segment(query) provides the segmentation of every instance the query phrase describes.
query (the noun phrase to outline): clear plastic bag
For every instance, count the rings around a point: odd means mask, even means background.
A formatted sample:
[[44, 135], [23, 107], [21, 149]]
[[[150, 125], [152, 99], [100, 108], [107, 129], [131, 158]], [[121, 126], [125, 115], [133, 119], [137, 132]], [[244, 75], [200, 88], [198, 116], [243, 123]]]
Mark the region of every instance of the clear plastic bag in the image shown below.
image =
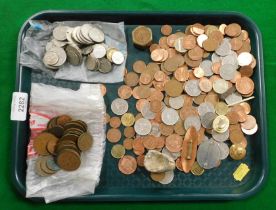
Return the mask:
[[[70, 89], [57, 87], [38, 83], [32, 83], [31, 92], [30, 111], [30, 120], [31, 136], [28, 148], [27, 161], [26, 190], [26, 197], [44, 197], [46, 203], [74, 196], [94, 193], [95, 188], [99, 182], [105, 147], [105, 106], [103, 97], [100, 89], [100, 85], [94, 84], [81, 84], [80, 89], [76, 91]], [[48, 120], [60, 114], [67, 114], [76, 119], [82, 120], [87, 123], [89, 131], [93, 137], [93, 146], [87, 151], [81, 153], [81, 165], [76, 171], [68, 172], [61, 170], [51, 176], [45, 177], [41, 177], [35, 173], [35, 162], [38, 156], [33, 149], [33, 140], [36, 135], [46, 128]]]
[[[36, 71], [41, 71], [46, 72], [56, 79], [61, 79], [75, 81], [86, 82], [109, 83], [113, 83], [122, 82], [123, 80], [127, 55], [127, 44], [124, 29], [124, 22], [117, 23], [113, 23], [97, 21], [71, 21], [57, 22], [51, 23], [47, 21], [30, 20], [31, 27], [27, 31], [22, 43], [22, 47], [20, 57], [20, 64], [31, 68]], [[88, 71], [84, 63], [84, 61], [80, 66], [76, 66], [70, 65], [67, 61], [63, 66], [62, 65], [56, 73], [50, 70], [43, 64], [42, 59], [44, 55], [45, 51], [45, 47], [47, 43], [51, 38], [53, 29], [58, 25], [64, 25], [68, 26], [73, 27], [81, 25], [86, 23], [95, 24], [102, 29], [105, 34], [105, 42], [108, 46], [113, 47], [119, 49], [123, 53], [125, 57], [125, 61], [120, 65], [113, 65], [113, 69], [110, 73], [105, 74], [95, 71]]]

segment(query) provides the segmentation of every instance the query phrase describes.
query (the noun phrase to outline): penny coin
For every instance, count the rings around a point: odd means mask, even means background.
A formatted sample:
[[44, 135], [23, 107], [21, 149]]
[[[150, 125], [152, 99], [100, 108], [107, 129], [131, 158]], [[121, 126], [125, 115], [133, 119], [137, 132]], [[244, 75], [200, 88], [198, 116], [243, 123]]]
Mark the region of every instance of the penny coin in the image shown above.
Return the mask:
[[118, 96], [123, 99], [127, 99], [131, 97], [132, 95], [132, 91], [131, 87], [130, 87], [126, 85], [123, 85], [119, 87], [118, 92]]
[[161, 33], [166, 36], [169, 36], [172, 32], [172, 27], [169, 25], [162, 25], [161, 29]]
[[111, 119], [110, 117], [110, 122], [109, 122], [111, 127], [114, 128], [119, 128], [121, 124], [121, 121], [119, 117], [112, 117]]
[[107, 135], [105, 136], [107, 136], [107, 140], [111, 142], [111, 143], [115, 143], [119, 141], [121, 138], [121, 134], [120, 130], [115, 128], [112, 128], [107, 131]]
[[58, 138], [54, 136], [54, 135], [50, 133], [45, 132], [40, 134], [33, 140], [33, 142], [34, 150], [40, 155], [49, 155], [49, 153], [47, 149], [47, 145], [49, 141], [53, 139], [53, 141], [56, 141], [57, 139]]
[[56, 160], [59, 167], [64, 170], [67, 171], [73, 171], [79, 168], [80, 164], [81, 164], [80, 155], [76, 152], [73, 150], [65, 149], [59, 153]]
[[182, 95], [180, 94], [184, 91], [183, 90], [181, 83], [175, 80], [172, 80], [168, 81], [165, 85], [165, 90], [166, 94], [167, 94], [172, 97], [176, 97], [180, 95]]
[[120, 159], [118, 163], [118, 167], [120, 171], [121, 172], [126, 175], [129, 175], [135, 172], [137, 168], [137, 163], [135, 158], [129, 155], [126, 155], [124, 156]]
[[129, 138], [126, 138], [123, 142], [123, 146], [124, 146], [126, 150], [132, 150], [133, 148], [133, 139]]
[[77, 144], [79, 149], [82, 151], [85, 151], [91, 148], [93, 141], [92, 136], [88, 133], [86, 132], [84, 133], [79, 136]]

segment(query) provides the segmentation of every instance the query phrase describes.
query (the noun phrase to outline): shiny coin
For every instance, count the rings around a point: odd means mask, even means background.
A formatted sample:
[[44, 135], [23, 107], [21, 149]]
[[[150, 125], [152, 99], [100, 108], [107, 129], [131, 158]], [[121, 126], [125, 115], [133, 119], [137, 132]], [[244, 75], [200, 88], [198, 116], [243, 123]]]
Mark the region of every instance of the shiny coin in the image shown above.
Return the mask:
[[95, 44], [94, 46], [93, 44], [93, 48], [92, 55], [96, 58], [102, 58], [106, 55], [106, 51], [105, 47], [101, 44]]
[[44, 56], [43, 58], [43, 62], [46, 64], [50, 65], [54, 65], [58, 62], [59, 58], [58, 54], [55, 52], [51, 51], [47, 51]]
[[256, 125], [256, 121], [255, 117], [251, 115], [247, 115], [246, 117], [246, 121], [242, 123], [241, 122], [241, 127], [247, 130], [249, 130], [253, 129]]
[[122, 115], [121, 120], [121, 121], [124, 126], [132, 126], [134, 124], [135, 120], [135, 118], [133, 114], [131, 113], [126, 113]]
[[123, 53], [119, 51], [115, 51], [112, 55], [111, 60], [112, 58], [112, 62], [118, 65], [122, 64], [123, 63], [125, 59]]
[[112, 143], [114, 143], [118, 142], [121, 138], [121, 134], [120, 130], [115, 128], [112, 128], [108, 130], [106, 136], [108, 141]]
[[189, 80], [185, 83], [185, 87], [184, 88], [187, 94], [191, 96], [196, 96], [200, 95], [201, 91], [199, 87], [199, 81], [197, 80]]
[[256, 133], [258, 129], [258, 125], [256, 123], [255, 127], [249, 130], [242, 128], [242, 132], [247, 135], [252, 135]]
[[125, 149], [123, 145], [119, 144], [115, 144], [115, 146], [114, 144], [111, 150], [111, 153], [112, 157], [119, 159], [123, 157], [125, 154]]
[[225, 102], [229, 105], [229, 104], [233, 104], [242, 100], [242, 97], [239, 93], [235, 92], [231, 94], [230, 94], [225, 98]]
[[232, 159], [236, 160], [240, 160], [244, 158], [246, 154], [246, 149], [240, 145], [238, 144], [233, 144], [230, 148], [230, 155]]
[[120, 98], [116, 98], [118, 99], [113, 100], [111, 104], [111, 109], [114, 114], [118, 115], [122, 115], [128, 111], [128, 104], [126, 100]]
[[151, 125], [150, 121], [144, 118], [141, 118], [137, 120], [134, 125], [135, 132], [139, 135], [146, 135], [150, 133], [152, 125], [151, 127]]
[[229, 127], [229, 120], [226, 116], [222, 115], [220, 115], [216, 117], [213, 122], [213, 128], [216, 132], [221, 133], [227, 132], [226, 131]]
[[250, 64], [251, 64], [251, 63], [253, 60], [253, 56], [248, 52], [243, 52], [239, 54], [238, 57], [238, 64], [241, 66], [246, 66]]
[[94, 26], [90, 28], [88, 33], [90, 38], [94, 41], [100, 43], [98, 42], [103, 42], [105, 38], [105, 36], [103, 32], [103, 31], [98, 28]]
[[184, 97], [181, 95], [177, 97], [170, 97], [169, 100], [169, 105], [174, 109], [179, 109], [183, 107], [184, 103]]
[[179, 116], [177, 111], [171, 108], [165, 108], [162, 112], [161, 117], [163, 122], [167, 125], [173, 125], [179, 120]]
[[204, 75], [207, 77], [211, 76], [213, 75], [212, 66], [212, 61], [208, 60], [204, 60], [200, 65], [199, 67], [204, 71]]
[[245, 176], [247, 175], [250, 170], [248, 166], [246, 164], [242, 163], [238, 166], [238, 167], [233, 174], [234, 179], [238, 181], [242, 181]]
[[195, 161], [191, 169], [191, 173], [196, 176], [201, 176], [204, 172], [205, 171], [204, 168], [203, 168], [199, 165], [197, 161]]
[[220, 71], [220, 75], [223, 79], [228, 80], [232, 80], [234, 78], [236, 71], [236, 66], [231, 64], [225, 64], [221, 66]]

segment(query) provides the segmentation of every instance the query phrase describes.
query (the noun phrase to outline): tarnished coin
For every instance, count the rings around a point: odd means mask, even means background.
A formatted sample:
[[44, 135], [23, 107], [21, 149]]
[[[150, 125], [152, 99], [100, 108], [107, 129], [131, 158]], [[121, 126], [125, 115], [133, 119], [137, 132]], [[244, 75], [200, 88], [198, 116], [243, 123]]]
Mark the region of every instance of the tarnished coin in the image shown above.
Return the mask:
[[97, 70], [99, 68], [98, 64], [99, 66], [99, 62], [97, 62], [97, 59], [91, 54], [90, 53], [87, 57], [86, 61], [86, 65], [87, 69], [93, 71], [93, 70]]
[[165, 108], [162, 112], [161, 117], [163, 122], [167, 125], [173, 125], [179, 120], [179, 116], [177, 111], [171, 108]]
[[101, 58], [100, 60], [99, 58], [99, 64], [100, 62], [99, 67], [99, 71], [102, 73], [108, 73], [112, 70], [112, 66], [110, 62], [111, 61], [107, 61], [109, 60], [105, 58]]
[[174, 171], [172, 170], [173, 171], [169, 171], [165, 172], [165, 177], [161, 180], [158, 182], [164, 185], [169, 184], [173, 181], [174, 177]]
[[220, 133], [219, 133], [214, 130], [212, 130], [212, 135], [213, 139], [219, 142], [223, 142], [229, 139], [229, 130], [224, 131], [226, 132]]
[[56, 52], [52, 51], [47, 51], [44, 56], [43, 58], [43, 62], [46, 64], [50, 65], [54, 65], [58, 62], [59, 58], [58, 54]]
[[115, 144], [115, 146], [114, 144], [111, 150], [111, 153], [112, 157], [119, 159], [123, 157], [125, 154], [125, 149], [123, 145], [119, 144]]
[[184, 122], [184, 126], [185, 130], [187, 130], [191, 127], [195, 127], [196, 131], [199, 131], [201, 127], [201, 122], [199, 117], [197, 116], [190, 116], [186, 118]]
[[56, 159], [58, 166], [62, 169], [66, 171], [73, 171], [79, 168], [81, 163], [80, 155], [75, 151], [71, 149], [64, 149], [58, 154]]
[[214, 112], [209, 112], [205, 113], [205, 114], [201, 116], [201, 123], [204, 128], [208, 129], [212, 129], [214, 120], [217, 116]]
[[226, 114], [228, 111], [228, 107], [226, 103], [222, 102], [218, 102], [215, 106], [215, 110], [218, 115], [226, 115]]
[[82, 151], [85, 151], [91, 148], [93, 141], [92, 137], [88, 132], [84, 132], [86, 133], [81, 134], [78, 139], [77, 144], [78, 148]]
[[208, 102], [204, 102], [200, 104], [197, 108], [199, 115], [202, 116], [206, 114], [208, 112], [213, 112], [214, 114], [215, 110], [213, 104], [212, 104]]
[[149, 134], [151, 130], [151, 126], [152, 128], [150, 121], [144, 118], [141, 118], [137, 120], [134, 125], [135, 132], [139, 135], [144, 135], [142, 136]]
[[205, 141], [200, 144], [197, 153], [197, 161], [202, 168], [206, 169], [210, 169], [216, 167], [220, 157], [220, 150], [218, 145], [215, 141], [211, 140], [207, 141]]
[[175, 80], [169, 80], [169, 81], [165, 83], [165, 91], [167, 94], [168, 95], [172, 97], [175, 97], [180, 96], [183, 91], [183, 89], [181, 83]]
[[111, 104], [111, 109], [113, 113], [117, 115], [121, 115], [125, 114], [128, 110], [128, 104], [126, 100], [120, 98], [116, 98], [118, 99], [113, 100]]

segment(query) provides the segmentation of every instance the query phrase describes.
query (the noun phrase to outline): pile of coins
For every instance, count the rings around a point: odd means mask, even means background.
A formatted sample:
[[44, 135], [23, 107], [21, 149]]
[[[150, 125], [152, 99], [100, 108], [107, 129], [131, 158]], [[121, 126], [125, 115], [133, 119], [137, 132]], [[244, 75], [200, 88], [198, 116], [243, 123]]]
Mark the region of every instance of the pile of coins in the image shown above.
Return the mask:
[[73, 120], [70, 116], [66, 115], [62, 115], [53, 118], [48, 122], [47, 129], [43, 131], [35, 138], [33, 142], [33, 146], [36, 152], [39, 156], [36, 162], [36, 173], [41, 176], [49, 176], [55, 173], [61, 169], [68, 171], [73, 171], [79, 168], [81, 161], [81, 152], [86, 151], [90, 149], [92, 145], [92, 138], [87, 129], [87, 124], [80, 120]]
[[[125, 59], [123, 53], [117, 49], [109, 46], [104, 43], [105, 39], [104, 32], [98, 27], [94, 25], [90, 24], [83, 24], [82, 26], [78, 26], [73, 28], [66, 26], [58, 26], [54, 28], [53, 33], [53, 39], [47, 43], [46, 48], [46, 52], [43, 58], [43, 62], [47, 68], [51, 69], [55, 71], [67, 61], [71, 64], [76, 66], [82, 64], [83, 60], [85, 60], [86, 66], [88, 70], [93, 71], [98, 71], [102, 73], [107, 73], [111, 71], [113, 67], [112, 64], [119, 65], [123, 63]], [[85, 59], [83, 56], [87, 56]]]
[[[195, 175], [202, 175], [206, 169], [217, 167], [229, 156], [236, 161], [244, 158], [246, 154], [247, 141], [245, 135], [253, 135], [259, 129], [254, 116], [250, 115], [251, 109], [250, 105], [247, 101], [254, 98], [254, 83], [250, 78], [253, 74], [256, 63], [254, 56], [250, 53], [251, 49], [248, 32], [242, 29], [237, 23], [225, 24], [218, 26], [197, 23], [186, 27], [185, 31], [178, 31], [172, 34], [173, 28], [169, 25], [163, 25], [160, 30], [163, 35], [157, 43], [152, 43], [149, 48], [150, 56], [153, 62], [146, 63], [141, 60], [136, 60], [133, 64], [133, 71], [126, 72], [123, 85], [118, 89], [118, 96], [111, 104], [111, 110], [116, 115], [107, 119], [111, 128], [107, 132], [107, 138], [110, 143], [117, 143], [112, 147], [111, 156], [119, 159], [118, 168], [123, 174], [130, 174], [135, 172], [137, 165], [143, 168], [145, 154], [151, 150], [156, 150], [172, 157], [175, 161], [175, 165], [178, 170], [186, 173], [190, 172]], [[174, 172], [170, 170], [158, 173], [149, 173], [152, 179], [163, 184], [168, 184], [173, 180]], [[132, 97], [136, 100], [136, 112], [130, 113], [128, 100]], [[119, 128], [123, 124], [123, 138]], [[126, 154], [130, 150], [138, 157], [134, 158], [132, 153]]]

